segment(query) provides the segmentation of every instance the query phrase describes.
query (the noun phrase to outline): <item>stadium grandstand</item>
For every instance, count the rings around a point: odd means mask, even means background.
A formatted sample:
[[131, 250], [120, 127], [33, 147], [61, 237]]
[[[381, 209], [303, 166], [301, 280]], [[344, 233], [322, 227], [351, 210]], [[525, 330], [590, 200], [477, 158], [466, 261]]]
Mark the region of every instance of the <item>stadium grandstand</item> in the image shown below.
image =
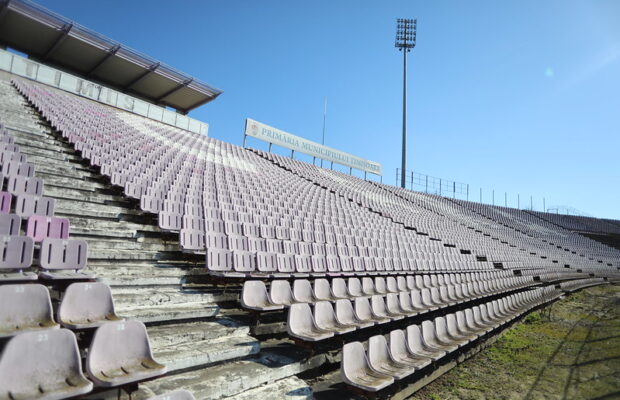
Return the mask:
[[0, 1], [0, 106], [0, 179], [0, 225], [3, 249], [0, 265], [0, 400], [81, 398], [94, 399], [346, 398], [383, 397], [405, 398], [483, 347], [484, 343], [530, 312], [582, 288], [620, 282], [620, 221], [561, 215], [488, 205], [416, 192], [352, 176], [265, 151], [233, 145], [207, 136], [207, 124], [185, 116], [188, 111], [215, 99], [221, 91], [25, 0]]

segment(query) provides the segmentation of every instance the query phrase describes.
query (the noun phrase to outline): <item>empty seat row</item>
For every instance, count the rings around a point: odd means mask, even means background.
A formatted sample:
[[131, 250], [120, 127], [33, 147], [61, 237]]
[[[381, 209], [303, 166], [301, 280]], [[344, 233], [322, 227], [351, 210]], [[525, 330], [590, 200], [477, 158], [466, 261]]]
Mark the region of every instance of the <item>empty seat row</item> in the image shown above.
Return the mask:
[[39, 284], [10, 284], [0, 285], [0, 338], [13, 336], [24, 332], [58, 328], [62, 326], [71, 329], [79, 329], [96, 328], [106, 322], [122, 320], [115, 313], [113, 300], [109, 285], [97, 282], [76, 282], [68, 286], [64, 293], [57, 314], [59, 324], [54, 319], [54, 314], [48, 289], [44, 286]]
[[294, 280], [292, 290], [288, 280], [272, 280], [269, 292], [264, 282], [245, 280], [241, 297], [241, 304], [246, 308], [261, 311], [280, 309], [295, 303], [313, 303], [319, 301], [334, 301], [338, 299], [343, 299], [403, 292], [460, 285], [460, 292], [468, 292], [467, 283], [473, 293], [498, 289], [512, 290], [528, 286], [534, 283], [532, 277], [502, 277], [498, 274], [485, 273], [484, 275], [453, 274], [449, 275], [411, 275], [394, 277], [356, 278], [335, 278], [330, 281], [323, 278], [315, 279], [312, 284], [309, 280], [301, 279]]
[[378, 335], [370, 338], [366, 348], [362, 342], [351, 342], [344, 345], [342, 350], [341, 375], [344, 382], [365, 391], [376, 392], [390, 385], [395, 381], [403, 379], [433, 362], [438, 360], [519, 316], [536, 306], [556, 298], [560, 293], [554, 289], [545, 288], [511, 295], [507, 297], [433, 319], [424, 321], [419, 325], [409, 325], [406, 330], [393, 330], [388, 336]]
[[42, 240], [39, 255], [39, 266], [41, 270], [38, 274], [27, 270], [33, 264], [34, 240], [28, 236], [20, 236], [0, 235], [0, 280], [5, 282], [14, 281], [35, 280], [39, 278], [52, 280], [75, 279], [91, 279], [95, 277], [93, 273], [81, 271], [86, 265], [88, 252], [88, 246], [86, 241], [82, 239], [59, 239], [47, 238]]
[[[69, 239], [70, 224], [67, 218], [41, 216], [37, 215], [33, 215], [27, 218], [25, 235], [31, 237], [36, 242], [40, 242], [46, 238]], [[21, 232], [22, 218], [16, 214], [8, 214], [0, 213], [0, 235], [20, 236]]]
[[573, 280], [565, 282], [561, 282], [559, 285], [560, 289], [566, 292], [570, 292], [574, 291], [588, 287], [595, 286], [608, 283], [602, 278], [589, 278], [585, 279], [581, 279]]
[[140, 321], [127, 321], [109, 322], [100, 326], [95, 332], [86, 356], [85, 371], [88, 379], [83, 372], [80, 354], [75, 334], [67, 329], [48, 329], [35, 332], [24, 332], [10, 338], [0, 354], [0, 400], [18, 399], [59, 399], [72, 397], [88, 393], [92, 390], [93, 385], [106, 388], [119, 386], [159, 376], [166, 372], [166, 367], [156, 362], [153, 357], [146, 328]]

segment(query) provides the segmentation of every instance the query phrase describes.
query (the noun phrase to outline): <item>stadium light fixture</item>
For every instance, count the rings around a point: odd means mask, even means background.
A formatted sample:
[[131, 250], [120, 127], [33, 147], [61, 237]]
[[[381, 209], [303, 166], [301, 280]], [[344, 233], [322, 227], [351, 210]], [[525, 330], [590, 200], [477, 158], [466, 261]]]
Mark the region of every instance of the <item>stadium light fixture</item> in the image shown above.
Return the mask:
[[397, 29], [396, 33], [395, 46], [398, 50], [403, 52], [403, 115], [402, 138], [402, 151], [401, 174], [401, 187], [405, 188], [406, 154], [406, 115], [407, 93], [407, 53], [411, 51], [416, 45], [416, 35], [417, 19], [403, 19], [399, 18], [397, 21]]

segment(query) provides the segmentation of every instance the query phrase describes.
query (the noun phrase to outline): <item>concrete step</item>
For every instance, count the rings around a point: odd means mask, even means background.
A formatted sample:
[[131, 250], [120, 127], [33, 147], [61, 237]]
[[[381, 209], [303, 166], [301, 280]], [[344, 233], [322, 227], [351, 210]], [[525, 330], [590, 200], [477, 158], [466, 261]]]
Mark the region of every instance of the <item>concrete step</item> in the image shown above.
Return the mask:
[[310, 386], [300, 378], [294, 376], [288, 378], [282, 379], [278, 381], [246, 391], [231, 397], [228, 399], [241, 400], [252, 400], [256, 399], [267, 400], [278, 400], [282, 399], [291, 400], [295, 400], [314, 399], [314, 395]]
[[220, 307], [210, 302], [193, 302], [191, 303], [182, 303], [168, 304], [157, 306], [148, 306], [128, 308], [126, 309], [121, 308], [117, 309], [117, 314], [128, 319], [136, 319], [146, 323], [154, 323], [184, 320], [192, 320], [217, 316]]
[[218, 399], [238, 395], [248, 390], [289, 378], [302, 372], [317, 368], [327, 361], [327, 356], [323, 354], [312, 356], [307, 352], [289, 343], [279, 343], [279, 345], [262, 349], [260, 353], [246, 359], [189, 371], [167, 376], [148, 382], [139, 385], [140, 389], [136, 396], [136, 400], [145, 399], [153, 393], [164, 393], [182, 387], [192, 391], [197, 399]]
[[179, 305], [197, 303], [201, 304], [208, 303], [210, 304], [219, 302], [236, 301], [238, 297], [238, 293], [231, 292], [226, 294], [220, 290], [213, 289], [209, 291], [205, 290], [181, 289], [176, 285], [166, 286], [138, 287], [134, 286], [112, 287], [112, 291], [117, 309], [120, 310], [131, 310], [135, 308]]

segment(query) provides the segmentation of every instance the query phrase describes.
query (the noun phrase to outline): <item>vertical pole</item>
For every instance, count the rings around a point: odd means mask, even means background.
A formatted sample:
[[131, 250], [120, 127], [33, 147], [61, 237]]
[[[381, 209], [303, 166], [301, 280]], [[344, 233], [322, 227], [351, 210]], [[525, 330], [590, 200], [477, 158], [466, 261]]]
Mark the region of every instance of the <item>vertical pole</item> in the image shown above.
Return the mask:
[[313, 165], [315, 165], [316, 158], [317, 157], [313, 156]]
[[507, 192], [505, 192], [505, 207], [507, 207]]
[[293, 160], [294, 156], [294, 150], [291, 150], [291, 157]]
[[531, 211], [535, 210], [533, 208], [533, 196], [530, 196], [530, 209]]
[[268, 151], [271, 152], [272, 148], [272, 143], [269, 143], [269, 146]]
[[546, 204], [545, 197], [543, 197], [543, 212], [546, 212]]
[[441, 197], [442, 193], [442, 180], [440, 177], [440, 183], [439, 194]]
[[455, 198], [456, 189], [455, 185], [456, 185], [454, 181], [453, 184], [453, 198]]
[[411, 175], [411, 189], [413, 192], [414, 188], [414, 173], [412, 170]]
[[246, 146], [246, 139], [247, 135], [244, 134], [243, 139], [243, 148], [247, 147]]
[[404, 171], [406, 170], [406, 115], [407, 93], [407, 49], [403, 47], [403, 112], [402, 140], [402, 154], [401, 167], [402, 171], [401, 180], [401, 187], [405, 189], [405, 175]]
[[467, 184], [467, 190], [466, 199], [468, 202], [469, 198], [469, 184]]
[[480, 203], [482, 203], [482, 188], [480, 188]]
[[349, 170], [349, 175], [352, 175], [352, 167], [350, 167]]
[[333, 170], [333, 160], [331, 163], [330, 169]]
[[399, 170], [397, 167], [396, 171], [395, 184], [398, 185], [399, 177]]
[[367, 171], [364, 171], [364, 180], [367, 180]]
[[[323, 120], [322, 139], [321, 144], [324, 145], [325, 143], [325, 137], [326, 123], [326, 119], [327, 101], [327, 97], [325, 97], [324, 106], [324, 116]], [[323, 167], [323, 161], [321, 158], [321, 167]]]
[[428, 193], [428, 175], [426, 175], [425, 178], [425, 193]]

